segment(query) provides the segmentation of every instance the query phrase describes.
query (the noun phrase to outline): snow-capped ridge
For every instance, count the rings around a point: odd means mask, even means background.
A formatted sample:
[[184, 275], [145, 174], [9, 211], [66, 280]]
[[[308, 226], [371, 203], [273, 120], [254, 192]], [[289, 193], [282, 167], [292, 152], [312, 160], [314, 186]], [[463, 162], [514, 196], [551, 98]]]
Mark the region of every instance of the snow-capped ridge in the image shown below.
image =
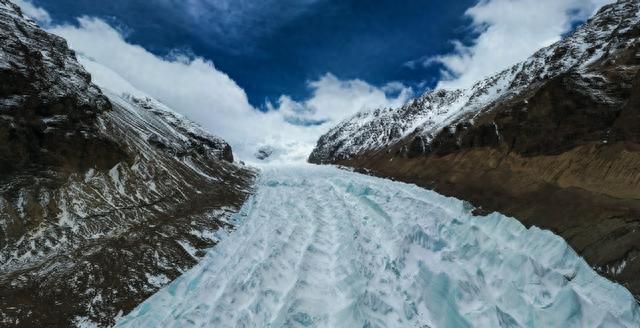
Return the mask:
[[[604, 6], [598, 13], [577, 29], [569, 36], [548, 47], [539, 50], [528, 59], [476, 83], [468, 89], [460, 90], [436, 90], [430, 91], [398, 109], [381, 109], [359, 113], [339, 124], [321, 137], [309, 160], [315, 162], [323, 162], [339, 159], [345, 159], [391, 145], [411, 134], [420, 135], [427, 143], [442, 129], [460, 120], [469, 119], [497, 102], [503, 102], [540, 83], [571, 70], [580, 72], [600, 59], [623, 50], [639, 40], [639, 36], [627, 35], [640, 21], [640, 4], [635, 0], [621, 0], [616, 3]], [[438, 101], [438, 95], [447, 94], [446, 101]]]
[[98, 66], [85, 58], [77, 58], [64, 39], [46, 32], [22, 14], [19, 8], [6, 0], [0, 0], [0, 168], [0, 283], [3, 293], [0, 309], [0, 326], [111, 326], [117, 313], [123, 313], [197, 262], [204, 249], [213, 246], [233, 223], [227, 219], [241, 206], [250, 191], [256, 171], [235, 163], [229, 145], [158, 101], [144, 95], [115, 74], [100, 69], [92, 78], [82, 64]]
[[[91, 77], [78, 62], [73, 51], [68, 48], [66, 40], [60, 37], [51, 35], [40, 29], [35, 22], [23, 14], [18, 6], [6, 0], [1, 0], [0, 5], [0, 33], [5, 44], [0, 49], [0, 74], [31, 74], [35, 65], [39, 65], [38, 69], [32, 76], [33, 91], [38, 93], [42, 98], [51, 100], [73, 94], [78, 100], [80, 106], [97, 104], [100, 109], [109, 106], [98, 88], [91, 83]], [[26, 97], [13, 96], [13, 102], [8, 105], [19, 104], [25, 101]], [[1, 103], [8, 101], [4, 98], [0, 104], [0, 110], [4, 107]], [[29, 58], [31, 64], [28, 64], [25, 58]], [[8, 76], [3, 78], [12, 78]]]
[[231, 154], [231, 149], [227, 142], [207, 131], [198, 124], [190, 120], [182, 114], [142, 91], [136, 88], [117, 73], [87, 57], [80, 56], [80, 62], [91, 70], [93, 80], [109, 97], [113, 101], [122, 103], [126, 109], [132, 105], [136, 108], [133, 112], [141, 111], [150, 113], [162, 118], [162, 121], [166, 123], [166, 128], [163, 134], [156, 134], [149, 137], [155, 142], [159, 142], [168, 137], [177, 138], [184, 142], [190, 139], [196, 139], [214, 148], [218, 148], [227, 152], [227, 159], [233, 162], [233, 157]]

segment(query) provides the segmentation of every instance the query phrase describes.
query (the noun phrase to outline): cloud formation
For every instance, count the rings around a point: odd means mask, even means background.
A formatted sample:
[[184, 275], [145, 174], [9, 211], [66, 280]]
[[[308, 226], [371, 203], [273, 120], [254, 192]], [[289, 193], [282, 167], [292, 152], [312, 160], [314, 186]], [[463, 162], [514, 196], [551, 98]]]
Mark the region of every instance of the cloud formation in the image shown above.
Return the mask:
[[[307, 83], [311, 97], [302, 101], [283, 94], [276, 103], [265, 103], [266, 110], [261, 111], [250, 104], [243, 88], [227, 75], [216, 68], [210, 60], [177, 52], [168, 57], [158, 57], [138, 45], [130, 44], [120, 32], [100, 19], [86, 17], [78, 19], [78, 24], [49, 27], [50, 31], [66, 38], [72, 47], [83, 57], [81, 61], [92, 74], [96, 83], [100, 86], [118, 93], [140, 91], [153, 97], [230, 142], [241, 159], [249, 159], [258, 148], [267, 145], [275, 148], [288, 159], [304, 160], [313, 148], [318, 137], [340, 121], [359, 111], [385, 107], [399, 107], [413, 96], [413, 91], [399, 83], [390, 83], [379, 88], [361, 80], [343, 80], [329, 73]], [[467, 45], [458, 42], [454, 53], [424, 60], [423, 64], [442, 63], [448, 75], [440, 82], [439, 87], [463, 87], [526, 58], [537, 49], [558, 40], [560, 36], [571, 28], [572, 22], [586, 18], [607, 0], [483, 0], [466, 12], [479, 35], [473, 44]], [[289, 1], [269, 0], [263, 3], [236, 1], [190, 0], [181, 5], [189, 5], [195, 16], [198, 10], [216, 10], [229, 13], [228, 21], [220, 22], [221, 26], [241, 25], [248, 20], [268, 18], [268, 13], [260, 13], [263, 7], [273, 10], [268, 4], [285, 3]], [[46, 26], [52, 21], [47, 12], [34, 6], [27, 0], [19, 0], [23, 10]], [[306, 0], [298, 3], [298, 14], [314, 3], [323, 0]], [[175, 4], [174, 0], [163, 0], [170, 4]]]
[[439, 88], [462, 88], [470, 86], [475, 82], [509, 67], [527, 58], [537, 50], [557, 41], [572, 28], [572, 25], [589, 17], [602, 5], [613, 2], [613, 0], [483, 0], [466, 11], [466, 15], [472, 20], [471, 27], [478, 35], [471, 45], [466, 45], [459, 41], [453, 41], [455, 49], [453, 53], [421, 60], [423, 65], [431, 65], [438, 63], [444, 66], [442, 79], [438, 85]]
[[129, 44], [118, 31], [100, 19], [83, 17], [78, 20], [78, 26], [70, 25], [50, 27], [50, 31], [67, 39], [71, 47], [77, 51], [83, 64], [92, 74], [96, 84], [117, 93], [131, 93], [138, 90], [153, 97], [230, 142], [241, 159], [248, 159], [260, 146], [269, 145], [279, 149], [278, 153], [286, 155], [288, 160], [304, 160], [311, 151], [318, 137], [339, 121], [361, 110], [383, 107], [393, 107], [403, 104], [411, 95], [411, 90], [395, 82], [379, 89], [361, 80], [342, 81], [330, 73], [308, 83], [311, 93], [310, 99], [298, 102], [287, 96], [282, 96], [277, 104], [265, 104], [268, 110], [264, 112], [252, 107], [243, 89], [228, 76], [215, 68], [214, 64], [206, 59], [175, 54], [169, 58], [161, 58], [136, 45]]
[[[362, 80], [341, 80], [329, 73], [315, 81], [309, 81], [308, 86], [312, 91], [312, 96], [303, 101], [296, 101], [285, 95], [281, 96], [276, 104], [267, 103], [268, 112], [266, 114], [272, 120], [289, 123], [285, 133], [276, 133], [276, 130], [271, 130], [270, 138], [274, 141], [265, 144], [275, 145], [280, 148], [279, 153], [286, 153], [289, 159], [297, 160], [306, 159], [313, 149], [319, 137], [342, 120], [351, 116], [357, 112], [379, 108], [393, 108], [401, 106], [413, 96], [413, 90], [399, 83], [390, 83], [380, 88], [373, 86]], [[273, 129], [279, 129], [282, 127], [275, 124]]]
[[413, 96], [413, 90], [399, 83], [389, 83], [381, 88], [375, 87], [362, 80], [354, 80], [342, 81], [332, 74], [328, 73], [317, 80], [309, 82], [308, 87], [314, 92], [309, 99], [299, 102], [295, 101], [288, 96], [284, 95], [279, 98], [277, 105], [266, 104], [270, 111], [280, 112], [284, 117], [294, 121], [299, 120], [303, 122], [330, 122], [335, 123], [362, 110], [385, 107], [393, 108], [401, 106]]
[[[68, 25], [52, 27], [50, 31], [65, 38], [73, 49], [77, 50], [80, 54], [108, 67], [135, 86], [165, 103], [189, 110], [188, 115], [197, 120], [204, 120], [214, 112], [219, 115], [247, 112], [253, 110], [243, 89], [225, 74], [216, 69], [212, 62], [197, 57], [192, 59], [187, 57], [175, 56], [171, 59], [158, 58], [140, 46], [129, 44], [118, 31], [100, 19], [83, 17], [78, 19], [79, 26]], [[198, 95], [197, 100], [193, 96]]]
[[12, 0], [15, 4], [19, 6], [25, 15], [35, 20], [41, 24], [45, 25], [49, 25], [52, 21], [49, 13], [45, 10], [41, 8], [34, 5], [28, 0]]

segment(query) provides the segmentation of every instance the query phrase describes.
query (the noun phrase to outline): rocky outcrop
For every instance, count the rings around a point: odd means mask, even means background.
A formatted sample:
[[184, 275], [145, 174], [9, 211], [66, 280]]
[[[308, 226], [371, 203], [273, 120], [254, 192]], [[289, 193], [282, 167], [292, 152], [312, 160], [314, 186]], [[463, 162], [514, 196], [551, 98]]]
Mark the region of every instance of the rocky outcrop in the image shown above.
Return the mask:
[[[321, 138], [309, 160], [316, 163], [335, 163], [369, 170], [375, 174], [415, 183], [472, 202], [479, 212], [498, 211], [516, 217], [524, 223], [549, 229], [564, 237], [593, 266], [606, 276], [624, 284], [636, 295], [640, 295], [640, 220], [640, 148], [638, 91], [640, 75], [640, 4], [634, 0], [622, 0], [603, 8], [591, 19], [567, 38], [534, 54], [530, 59], [476, 84], [469, 90], [432, 92], [397, 110], [388, 109], [364, 113], [344, 122]], [[453, 95], [454, 99], [441, 100]]]
[[254, 155], [256, 159], [263, 161], [268, 160], [274, 154], [276, 150], [273, 147], [269, 146], [263, 146], [258, 149]]
[[47, 33], [22, 15], [19, 8], [6, 0], [0, 0], [0, 326], [33, 327], [65, 327], [93, 323], [107, 327], [118, 314], [125, 313], [197, 262], [205, 249], [216, 244], [220, 233], [233, 227], [230, 217], [243, 203], [251, 189], [255, 172], [233, 162], [232, 148], [221, 139], [212, 136], [160, 103], [150, 98], [103, 92], [91, 82], [91, 77], [82, 67], [63, 39]]
[[[64, 168], [70, 171], [88, 168], [86, 163], [94, 163], [102, 168], [110, 167], [127, 156], [114, 143], [96, 133], [92, 127], [98, 115], [111, 109], [110, 103], [91, 82], [91, 76], [74, 60], [74, 55], [63, 39], [44, 32], [25, 20], [13, 4], [6, 2], [0, 2], [0, 39], [2, 43], [0, 60], [0, 176], [14, 176], [22, 172], [35, 170], [45, 171], [49, 168]], [[101, 147], [108, 151], [100, 152]]]

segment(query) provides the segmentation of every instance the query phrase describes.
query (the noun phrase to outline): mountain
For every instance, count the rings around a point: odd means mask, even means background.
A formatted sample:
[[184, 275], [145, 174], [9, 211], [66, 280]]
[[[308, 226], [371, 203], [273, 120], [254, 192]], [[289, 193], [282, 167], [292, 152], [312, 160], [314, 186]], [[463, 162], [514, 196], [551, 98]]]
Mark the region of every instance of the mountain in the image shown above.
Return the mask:
[[167, 283], [198, 262], [204, 250], [216, 244], [220, 235], [234, 227], [230, 217], [245, 201], [253, 186], [256, 172], [233, 162], [232, 149], [225, 141], [208, 133], [154, 99], [137, 94], [118, 94], [98, 88], [62, 38], [47, 33], [23, 15], [17, 6], [5, 0], [0, 1], [0, 326], [35, 327], [64, 327], [97, 324], [104, 326], [114, 324], [114, 317], [127, 312]]
[[640, 297], [640, 4], [637, 0], [621, 0], [605, 7], [565, 39], [537, 52], [528, 59], [463, 90], [434, 90], [399, 108], [383, 108], [359, 113], [344, 121], [321, 137], [309, 158], [309, 162], [321, 164], [334, 163], [353, 167], [378, 175], [414, 183], [473, 203], [478, 214], [496, 211], [516, 217], [526, 225], [548, 229], [562, 236], [600, 273], [622, 283]]

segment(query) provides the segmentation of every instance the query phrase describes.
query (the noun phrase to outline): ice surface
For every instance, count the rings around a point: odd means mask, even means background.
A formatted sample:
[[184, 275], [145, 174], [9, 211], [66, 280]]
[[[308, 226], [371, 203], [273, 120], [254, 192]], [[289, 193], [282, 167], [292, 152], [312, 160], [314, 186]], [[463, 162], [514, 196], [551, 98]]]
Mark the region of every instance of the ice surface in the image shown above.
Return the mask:
[[329, 167], [301, 166], [273, 166], [264, 168], [257, 192], [246, 204], [235, 219], [239, 222], [238, 230], [225, 239], [205, 257], [201, 263], [140, 305], [117, 323], [120, 327], [639, 327], [640, 313], [637, 303], [626, 289], [599, 276], [559, 236], [536, 228], [526, 229], [516, 220], [497, 214], [481, 217], [471, 216], [470, 207], [461, 201], [410, 185], [357, 174]]

